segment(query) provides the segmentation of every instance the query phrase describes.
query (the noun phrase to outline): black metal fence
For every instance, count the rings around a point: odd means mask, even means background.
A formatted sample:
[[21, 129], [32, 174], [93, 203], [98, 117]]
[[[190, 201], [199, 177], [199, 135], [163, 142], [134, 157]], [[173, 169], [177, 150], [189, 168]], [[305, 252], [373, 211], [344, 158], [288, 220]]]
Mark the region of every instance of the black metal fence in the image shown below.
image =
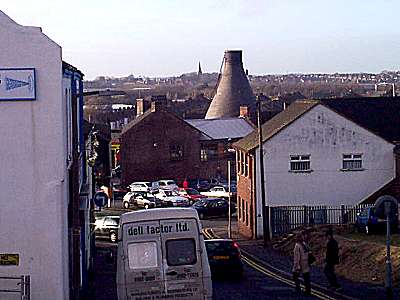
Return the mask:
[[348, 205], [334, 206], [328, 206], [323, 205], [319, 206], [279, 206], [271, 207], [270, 215], [272, 235], [279, 235], [287, 233], [296, 228], [301, 226], [327, 224], [333, 225], [346, 224], [351, 224], [355, 223], [358, 213], [362, 211], [365, 208], [372, 206], [373, 205], [360, 205], [352, 206]]

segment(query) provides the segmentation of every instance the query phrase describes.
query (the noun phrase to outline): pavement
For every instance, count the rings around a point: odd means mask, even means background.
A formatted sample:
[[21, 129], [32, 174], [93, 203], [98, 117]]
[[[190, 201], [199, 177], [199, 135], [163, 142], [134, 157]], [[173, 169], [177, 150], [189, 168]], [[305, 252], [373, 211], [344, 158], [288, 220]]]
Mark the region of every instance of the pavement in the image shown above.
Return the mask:
[[[292, 258], [285, 255], [274, 249], [270, 246], [264, 247], [262, 240], [251, 240], [240, 235], [237, 229], [236, 222], [232, 222], [232, 239], [237, 241], [243, 253], [252, 258], [260, 264], [280, 275], [288, 279], [292, 278]], [[311, 271], [311, 278], [312, 286], [319, 290], [324, 291], [330, 296], [335, 299], [345, 299], [349, 300], [360, 299], [372, 299], [376, 300], [381, 299], [388, 299], [385, 291], [385, 287], [380, 285], [373, 285], [368, 283], [354, 282], [338, 276], [338, 280], [343, 289], [339, 293], [328, 289], [328, 283], [321, 267], [312, 266]], [[219, 237], [223, 238], [227, 238], [227, 229], [226, 220], [223, 222], [203, 221], [203, 228], [211, 227], [214, 234]], [[394, 299], [400, 300], [400, 288], [396, 287], [394, 290]]]

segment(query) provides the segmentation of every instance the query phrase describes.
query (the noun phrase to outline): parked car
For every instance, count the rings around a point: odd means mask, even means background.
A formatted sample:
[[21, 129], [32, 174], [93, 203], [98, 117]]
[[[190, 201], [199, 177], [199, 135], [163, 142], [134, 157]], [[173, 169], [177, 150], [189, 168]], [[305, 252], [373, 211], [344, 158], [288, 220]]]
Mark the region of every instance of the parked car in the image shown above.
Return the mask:
[[[201, 194], [206, 196], [208, 197], [227, 198], [229, 197], [229, 194], [228, 189], [222, 186], [215, 186], [208, 191], [206, 192], [201, 192]], [[231, 190], [231, 197], [235, 197], [236, 195], [236, 190]]]
[[196, 189], [190, 188], [179, 188], [178, 193], [180, 195], [188, 199], [189, 199], [190, 204], [192, 204], [199, 200], [199, 199], [206, 198], [206, 196], [200, 194]]
[[[229, 212], [229, 204], [227, 200], [219, 198], [206, 198], [198, 200], [196, 203], [194, 203], [192, 207], [197, 210], [200, 219], [203, 219], [207, 217], [216, 216], [228, 216]], [[236, 210], [236, 209], [233, 203], [231, 203], [231, 214], [233, 214]]]
[[94, 230], [96, 238], [105, 238], [109, 239], [113, 243], [117, 242], [117, 236], [120, 219], [120, 216], [103, 216], [95, 219], [95, 228]]
[[180, 196], [179, 195], [176, 191], [160, 189], [158, 193], [154, 195], [163, 202], [163, 206], [179, 206], [181, 207], [190, 206], [189, 200], [187, 198]]
[[133, 182], [128, 186], [132, 192], [136, 192], [141, 191], [146, 192], [150, 192], [154, 193], [158, 191], [158, 186], [155, 184], [151, 182]]
[[160, 180], [159, 179], [158, 184], [159, 189], [168, 190], [178, 190], [179, 188], [175, 181], [173, 180]]
[[121, 185], [117, 184], [113, 184], [112, 189], [112, 194], [113, 200], [123, 200], [124, 195], [125, 196], [128, 191], [128, 190], [122, 187]]
[[210, 184], [209, 180], [203, 179], [191, 179], [193, 180], [189, 180], [189, 187], [192, 188], [193, 188], [201, 192], [204, 191], [208, 191], [210, 188]]
[[243, 263], [241, 259], [241, 255], [240, 251], [239, 246], [236, 242], [230, 239], [211, 239], [205, 241], [206, 248], [211, 272], [214, 277], [218, 276], [222, 276], [225, 278], [230, 276], [234, 276], [234, 278], [242, 278], [243, 274]]
[[[376, 207], [367, 207], [369, 208], [364, 208], [361, 212], [357, 214], [356, 225], [359, 232], [364, 232], [368, 234], [381, 232], [382, 233], [386, 232], [386, 219], [380, 218], [376, 215]], [[397, 232], [399, 223], [397, 213], [390, 219], [391, 229], [392, 232]]]
[[161, 200], [157, 199], [152, 193], [148, 192], [145, 192], [139, 191], [137, 192], [130, 192], [125, 196], [123, 200], [123, 204], [124, 208], [128, 209], [129, 207], [134, 206], [143, 208], [147, 209], [151, 208], [160, 207], [162, 206]]

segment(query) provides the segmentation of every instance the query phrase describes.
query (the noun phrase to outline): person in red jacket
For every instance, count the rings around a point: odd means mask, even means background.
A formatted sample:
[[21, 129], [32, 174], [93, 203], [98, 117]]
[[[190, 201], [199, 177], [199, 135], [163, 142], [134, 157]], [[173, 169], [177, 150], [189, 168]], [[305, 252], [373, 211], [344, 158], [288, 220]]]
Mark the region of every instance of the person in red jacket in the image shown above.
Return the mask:
[[189, 182], [188, 184], [187, 178], [185, 178], [182, 184], [182, 187], [186, 189], [187, 188], [189, 187]]

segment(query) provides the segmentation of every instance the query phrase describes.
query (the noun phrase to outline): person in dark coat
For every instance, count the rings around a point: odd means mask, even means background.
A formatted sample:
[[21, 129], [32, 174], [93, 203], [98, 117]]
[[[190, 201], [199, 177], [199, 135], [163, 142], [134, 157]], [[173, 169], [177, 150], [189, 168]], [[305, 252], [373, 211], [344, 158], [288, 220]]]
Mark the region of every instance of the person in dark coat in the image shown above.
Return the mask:
[[341, 288], [337, 280], [337, 278], [335, 272], [335, 267], [339, 262], [339, 247], [337, 242], [334, 238], [333, 236], [333, 232], [332, 228], [331, 228], [327, 230], [326, 235], [327, 240], [326, 255], [324, 273], [329, 283], [330, 287], [336, 290], [340, 290]]

